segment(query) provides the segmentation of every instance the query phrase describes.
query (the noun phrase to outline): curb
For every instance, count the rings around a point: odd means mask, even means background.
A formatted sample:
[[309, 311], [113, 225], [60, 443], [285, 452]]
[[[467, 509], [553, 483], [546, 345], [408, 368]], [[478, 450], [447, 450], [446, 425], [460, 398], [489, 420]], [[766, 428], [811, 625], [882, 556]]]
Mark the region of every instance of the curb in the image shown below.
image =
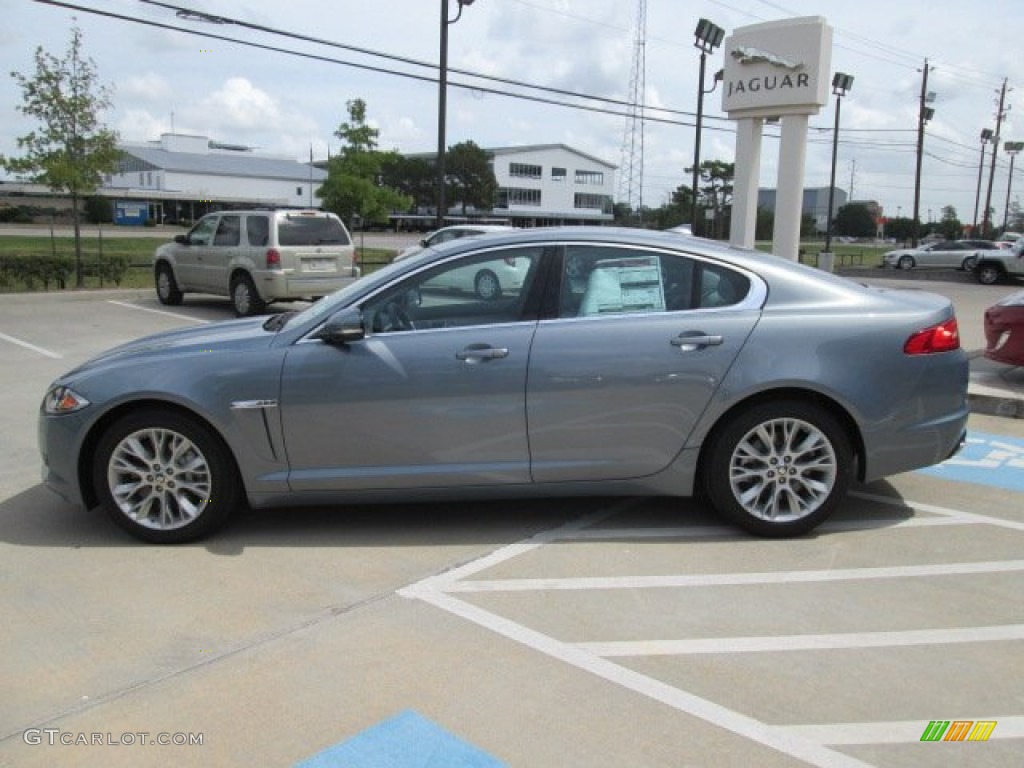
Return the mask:
[[968, 399], [971, 412], [976, 414], [989, 415], [1007, 418], [1024, 419], [1024, 399], [968, 392]]

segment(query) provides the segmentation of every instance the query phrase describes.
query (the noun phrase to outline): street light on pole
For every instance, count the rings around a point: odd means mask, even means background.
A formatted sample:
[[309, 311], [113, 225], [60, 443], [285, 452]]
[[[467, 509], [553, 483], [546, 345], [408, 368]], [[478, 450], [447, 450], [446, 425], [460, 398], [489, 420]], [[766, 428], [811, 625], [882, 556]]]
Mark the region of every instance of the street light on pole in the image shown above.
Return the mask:
[[980, 204], [980, 194], [982, 182], [985, 157], [985, 145], [993, 139], [993, 131], [990, 129], [983, 129], [980, 134], [981, 148], [981, 157], [979, 165], [979, 169], [976, 196], [976, 202], [972, 227], [972, 236], [976, 234], [978, 223], [978, 216]]
[[830, 182], [828, 198], [828, 205], [826, 225], [826, 235], [825, 252], [831, 256], [831, 247], [832, 225], [836, 169], [837, 161], [838, 140], [840, 121], [840, 109], [842, 97], [846, 95], [852, 86], [854, 77], [840, 72], [836, 72], [832, 82], [832, 92], [836, 98], [835, 121], [833, 136], [833, 141]]
[[1005, 232], [1009, 227], [1009, 223], [1008, 219], [1010, 198], [1013, 176], [1015, 155], [1024, 149], [1024, 142], [1008, 142], [1004, 142], [1004, 150], [1010, 157], [1010, 163], [1007, 188], [1006, 200], [1004, 210], [1004, 221], [1003, 228]]
[[[700, 152], [704, 95], [711, 92], [704, 89], [706, 66], [706, 56], [721, 44], [724, 38], [725, 31], [705, 18], [701, 18], [695, 30], [695, 47], [701, 51], [700, 60], [694, 158], [692, 173], [692, 201], [691, 224], [693, 234], [697, 234], [698, 218], [697, 188], [699, 176]], [[718, 75], [714, 83], [718, 82]]]
[[443, 227], [446, 212], [445, 185], [446, 103], [447, 79], [448, 26], [457, 22], [460, 18], [464, 7], [472, 4], [475, 0], [458, 0], [458, 11], [454, 19], [449, 19], [449, 0], [441, 0], [439, 81], [438, 116], [437, 169], [438, 203], [436, 215], [436, 224], [437, 228]]

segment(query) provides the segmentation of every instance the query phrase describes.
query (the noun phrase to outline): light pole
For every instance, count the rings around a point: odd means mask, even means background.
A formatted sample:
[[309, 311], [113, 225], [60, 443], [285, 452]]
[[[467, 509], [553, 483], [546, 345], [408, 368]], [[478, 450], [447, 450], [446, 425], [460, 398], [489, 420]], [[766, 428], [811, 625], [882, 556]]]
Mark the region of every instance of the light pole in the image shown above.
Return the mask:
[[464, 7], [472, 4], [475, 0], [458, 0], [458, 11], [454, 19], [449, 19], [449, 0], [441, 0], [440, 35], [439, 90], [437, 160], [436, 159], [438, 191], [437, 195], [438, 203], [436, 215], [436, 228], [443, 227], [446, 212], [445, 187], [446, 103], [447, 79], [448, 26], [457, 22], [461, 16]]
[[[832, 82], [832, 91], [836, 99], [835, 121], [833, 139], [831, 169], [826, 226], [826, 236], [825, 251], [831, 260], [831, 243], [833, 208], [840, 118], [840, 109], [842, 97], [846, 95], [852, 86], [853, 77], [840, 72], [836, 72]], [[824, 268], [831, 270], [830, 265]]]
[[[701, 18], [695, 30], [695, 46], [700, 52], [700, 60], [694, 158], [692, 173], [692, 201], [691, 224], [693, 234], [697, 235], [698, 219], [698, 188], [700, 153], [704, 94], [712, 92], [704, 90], [704, 84], [706, 68], [706, 56], [721, 44], [724, 38], [725, 31], [705, 18]], [[716, 85], [718, 80], [716, 75]]]
[[1024, 149], [1024, 142], [1008, 142], [1004, 142], [1004, 150], [1010, 157], [1010, 163], [1007, 188], [1006, 200], [1004, 210], [1004, 221], [1003, 228], [1005, 232], [1009, 227], [1008, 217], [1014, 167], [1014, 162], [1016, 154]]
[[985, 155], [985, 145], [994, 138], [992, 129], [983, 129], [980, 134], [981, 148], [976, 196], [976, 202], [973, 222], [972, 227], [972, 236], [976, 235], [978, 224], [978, 216], [980, 204], [980, 196], [983, 174]]
[[996, 121], [992, 144], [993, 148], [992, 152], [988, 185], [985, 208], [983, 212], [982, 237], [991, 237], [991, 202], [996, 161], [1002, 121], [1006, 114], [1007, 109], [1004, 109], [1007, 84], [1005, 78], [1000, 93]]

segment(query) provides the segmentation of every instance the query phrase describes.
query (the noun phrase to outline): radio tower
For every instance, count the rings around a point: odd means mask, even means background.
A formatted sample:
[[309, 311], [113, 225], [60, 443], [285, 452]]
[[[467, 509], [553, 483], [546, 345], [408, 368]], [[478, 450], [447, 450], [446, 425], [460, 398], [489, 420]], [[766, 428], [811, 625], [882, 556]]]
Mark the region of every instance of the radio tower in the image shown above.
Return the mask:
[[634, 47], [630, 79], [630, 95], [622, 146], [618, 185], [618, 202], [628, 204], [631, 216], [638, 226], [642, 220], [642, 207], [644, 143], [645, 54], [646, 20], [646, 0], [637, 0], [637, 10]]

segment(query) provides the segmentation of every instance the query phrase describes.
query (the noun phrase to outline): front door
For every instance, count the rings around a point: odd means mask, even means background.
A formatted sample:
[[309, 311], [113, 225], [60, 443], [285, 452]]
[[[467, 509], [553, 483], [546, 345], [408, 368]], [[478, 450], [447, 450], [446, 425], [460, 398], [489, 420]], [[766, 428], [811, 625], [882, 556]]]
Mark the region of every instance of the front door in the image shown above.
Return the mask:
[[[465, 257], [419, 273], [369, 299], [361, 306], [367, 338], [336, 347], [308, 338], [289, 349], [282, 375], [281, 414], [291, 469], [290, 484], [294, 490], [358, 490], [443, 487], [526, 483], [530, 482], [525, 399], [529, 354], [537, 324], [526, 308], [531, 279], [539, 263], [540, 249], [521, 248]], [[528, 258], [534, 267], [524, 288], [487, 301], [470, 294], [431, 289], [424, 285], [444, 271], [483, 264], [508, 257]]]

